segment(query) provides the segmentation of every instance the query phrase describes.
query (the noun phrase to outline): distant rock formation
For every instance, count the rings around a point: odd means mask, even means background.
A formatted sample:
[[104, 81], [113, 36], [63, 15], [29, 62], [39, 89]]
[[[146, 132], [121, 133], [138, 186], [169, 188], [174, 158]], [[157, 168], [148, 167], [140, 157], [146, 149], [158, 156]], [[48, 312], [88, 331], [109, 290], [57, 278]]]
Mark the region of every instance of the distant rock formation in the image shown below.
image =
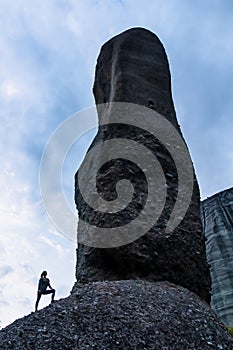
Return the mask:
[[207, 239], [206, 245], [208, 261], [210, 265], [210, 269], [212, 285], [211, 286], [212, 291], [211, 306], [223, 323], [229, 327], [233, 327], [233, 188], [223, 191], [208, 198], [202, 202], [201, 208], [204, 231]]
[[[165, 228], [177, 198], [178, 178], [174, 161], [168, 151], [160, 142], [144, 130], [118, 124], [101, 125], [90, 149], [107, 140], [118, 138], [130, 139], [140, 143], [151, 150], [162, 166], [166, 178], [167, 194], [166, 203], [162, 214], [157, 223], [143, 236], [132, 243], [117, 248], [105, 249], [89, 247], [79, 244], [77, 252], [77, 271], [76, 275], [78, 283], [83, 283], [92, 281], [134, 279], [140, 278], [152, 281], [166, 280], [184, 286], [209, 302], [210, 277], [206, 259], [204, 237], [200, 217], [200, 200], [198, 184], [195, 177], [191, 204], [182, 222], [172, 233], [166, 235]], [[149, 31], [141, 28], [135, 28], [126, 31], [107, 42], [102, 48], [97, 62], [94, 86], [94, 93], [98, 111], [99, 118], [101, 122], [111, 123], [111, 102], [129, 102], [150, 108], [160, 113], [181, 133], [177, 121], [171, 93], [171, 83], [169, 67], [165, 51], [158, 37]], [[98, 170], [98, 160], [102, 160], [103, 154], [95, 152], [87, 168], [86, 174], [92, 172], [98, 175], [97, 180], [99, 191], [105, 199], [112, 200], [112, 195], [115, 191], [116, 182], [123, 178], [131, 179], [141, 201], [123, 212], [119, 221], [123, 224], [137, 212], [138, 206], [143, 207], [147, 191], [143, 187], [145, 175], [132, 165], [121, 160], [115, 160]], [[97, 226], [104, 222], [107, 228], [115, 221], [113, 215], [96, 215], [87, 204], [80, 193], [77, 172], [76, 176], [75, 197], [80, 219], [87, 221], [91, 221]], [[88, 186], [88, 174], [84, 180], [86, 185], [85, 192], [85, 198], [91, 197], [92, 193]], [[107, 107], [103, 110], [98, 108], [100, 103], [105, 103]], [[79, 224], [78, 235], [78, 241], [83, 229]]]

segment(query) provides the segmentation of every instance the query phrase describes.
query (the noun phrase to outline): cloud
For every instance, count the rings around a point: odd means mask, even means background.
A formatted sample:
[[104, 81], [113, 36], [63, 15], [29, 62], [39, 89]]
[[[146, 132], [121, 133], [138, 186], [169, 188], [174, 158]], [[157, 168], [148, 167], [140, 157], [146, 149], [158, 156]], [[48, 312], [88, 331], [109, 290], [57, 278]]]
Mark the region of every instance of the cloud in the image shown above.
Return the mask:
[[13, 268], [9, 265], [4, 265], [0, 267], [0, 278], [4, 277], [13, 271]]
[[9, 303], [5, 302], [7, 301], [1, 300], [0, 301], [0, 307], [3, 306], [5, 307], [9, 307]]
[[[0, 278], [2, 295], [1, 300], [6, 302], [0, 305], [0, 311], [2, 319], [2, 324], [5, 325], [13, 321], [16, 317], [20, 317], [34, 310], [34, 306], [38, 281], [41, 271], [46, 269], [49, 271], [52, 284], [57, 290], [57, 298], [66, 296], [71, 289], [74, 279], [74, 272], [72, 268], [74, 264], [75, 244], [56, 234], [56, 238], [53, 234], [54, 229], [47, 220], [46, 216], [42, 217], [35, 207], [26, 208], [24, 203], [24, 210], [21, 211], [20, 217], [16, 214], [9, 214], [7, 217], [4, 212], [6, 235], [1, 235], [1, 245], [6, 246], [5, 253], [1, 254], [0, 261]], [[44, 299], [39, 306], [42, 307], [48, 304], [48, 300]], [[3, 219], [1, 225], [4, 231]], [[68, 270], [66, 266], [71, 266]], [[62, 290], [59, 286], [62, 285]]]
[[[0, 260], [0, 281], [2, 294], [0, 308], [1, 318], [3, 326], [13, 321], [16, 317], [20, 317], [31, 312], [34, 308], [38, 279], [42, 270], [48, 269], [50, 272], [55, 285], [58, 289], [57, 294], [58, 298], [66, 296], [69, 292], [72, 286], [74, 279], [74, 262], [75, 244], [69, 241], [56, 231], [53, 226], [49, 221], [42, 204], [40, 200], [33, 198], [31, 192], [38, 186], [33, 178], [28, 176], [27, 172], [31, 167], [30, 158], [24, 156], [19, 151], [15, 153], [15, 158], [5, 160], [5, 170], [1, 172], [0, 177], [1, 196], [0, 201], [0, 225], [1, 229], [0, 242], [1, 251]], [[40, 305], [41, 307], [47, 304], [48, 300], [44, 299]], [[18, 169], [13, 171], [10, 167], [17, 165]], [[59, 287], [60, 283], [63, 286], [62, 293]], [[71, 266], [67, 272], [67, 264]], [[51, 242], [50, 246], [47, 242]]]

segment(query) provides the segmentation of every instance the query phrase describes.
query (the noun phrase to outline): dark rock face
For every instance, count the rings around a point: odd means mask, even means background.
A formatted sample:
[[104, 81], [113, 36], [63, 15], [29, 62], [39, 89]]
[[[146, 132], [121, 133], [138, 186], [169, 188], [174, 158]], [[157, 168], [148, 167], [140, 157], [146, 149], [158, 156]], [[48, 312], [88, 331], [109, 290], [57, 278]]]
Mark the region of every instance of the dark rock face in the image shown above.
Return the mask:
[[211, 302], [211, 306], [223, 323], [229, 327], [233, 325], [233, 259], [233, 188], [221, 192], [203, 201], [201, 208], [204, 231], [207, 239], [206, 245], [208, 261], [210, 265], [210, 270], [212, 283], [211, 288], [212, 295]]
[[[150, 149], [160, 163], [166, 177], [167, 195], [164, 209], [157, 223], [143, 236], [132, 243], [120, 247], [104, 249], [89, 247], [79, 244], [77, 252], [77, 264], [76, 275], [78, 284], [93, 281], [134, 279], [141, 279], [153, 281], [159, 281], [166, 280], [187, 288], [209, 302], [210, 277], [206, 259], [204, 238], [200, 215], [200, 200], [198, 184], [195, 177], [191, 203], [184, 218], [177, 228], [172, 233], [167, 234], [165, 228], [176, 201], [178, 184], [177, 169], [171, 156], [162, 143], [144, 130], [139, 130], [130, 126], [126, 127], [119, 124], [101, 126], [89, 150], [104, 141], [117, 138], [130, 139], [135, 141]], [[106, 43], [102, 48], [97, 62], [94, 89], [96, 104], [107, 103], [104, 113], [97, 106], [100, 122], [104, 119], [107, 124], [111, 119], [111, 112], [108, 102], [128, 102], [151, 108], [161, 114], [181, 133], [177, 121], [171, 94], [171, 83], [169, 67], [165, 51], [160, 41], [153, 33], [141, 28], [136, 28], [127, 31], [115, 37]], [[146, 187], [142, 173], [132, 164], [116, 159], [101, 169], [97, 169], [98, 161], [102, 157], [101, 153], [96, 153], [87, 172], [97, 173], [97, 186], [100, 192], [105, 199], [111, 200], [117, 182], [123, 178], [129, 179], [133, 182], [135, 191], [140, 199], [134, 206], [124, 212], [120, 220], [123, 224], [143, 206], [146, 196]], [[79, 188], [77, 172], [76, 177], [75, 198], [80, 219], [91, 221], [98, 226], [101, 220], [107, 227], [113, 225], [115, 219], [110, 215], [95, 216], [84, 200]], [[86, 179], [86, 197], [91, 196], [88, 189], [88, 179]], [[79, 224], [78, 235], [78, 240], [81, 230]]]
[[178, 128], [171, 92], [171, 79], [167, 57], [163, 46], [157, 36], [151, 32], [142, 28], [133, 28], [113, 38], [103, 45], [97, 61], [95, 79], [93, 91], [97, 105], [103, 103], [110, 102], [127, 102], [142, 105], [154, 109], [166, 117]]
[[142, 281], [115, 281], [111, 282], [95, 282], [80, 286], [72, 296], [54, 303], [53, 305], [16, 321], [0, 332], [0, 350], [23, 350], [27, 349], [44, 350], [54, 349], [58, 350], [93, 349], [103, 350], [108, 349], [164, 349], [201, 350], [205, 349], [228, 350], [233, 349], [233, 339], [216, 317], [207, 304], [186, 289], [164, 282], [153, 283]]

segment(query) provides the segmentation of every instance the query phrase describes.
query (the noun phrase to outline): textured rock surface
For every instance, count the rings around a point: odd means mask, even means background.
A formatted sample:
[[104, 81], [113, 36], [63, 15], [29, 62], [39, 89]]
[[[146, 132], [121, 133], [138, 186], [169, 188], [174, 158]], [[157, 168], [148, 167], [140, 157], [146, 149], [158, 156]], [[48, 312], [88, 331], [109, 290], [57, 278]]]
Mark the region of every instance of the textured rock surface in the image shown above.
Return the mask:
[[207, 199], [202, 202], [202, 214], [203, 224], [207, 241], [206, 245], [208, 261], [210, 265], [210, 269], [212, 284], [212, 292], [211, 305], [217, 314], [220, 320], [227, 326], [233, 326], [233, 188], [221, 192]]
[[[192, 202], [181, 224], [170, 234], [165, 233], [166, 224], [176, 200], [178, 183], [176, 167], [169, 153], [161, 143], [147, 132], [130, 127], [123, 127], [119, 125], [110, 126], [100, 127], [90, 148], [106, 140], [122, 137], [134, 140], [149, 148], [158, 159], [166, 176], [167, 192], [166, 202], [163, 213], [157, 223], [148, 233], [132, 243], [117, 248], [103, 249], [87, 247], [80, 244], [77, 253], [77, 281], [83, 283], [90, 281], [134, 279], [140, 278], [155, 281], [167, 280], [183, 286], [196, 293], [204, 299], [209, 301], [210, 280], [205, 251], [204, 237], [201, 223], [199, 206], [200, 202], [198, 185], [195, 178]], [[170, 74], [168, 63], [164, 48], [159, 40], [153, 33], [141, 28], [136, 28], [127, 31], [115, 37], [106, 43], [102, 48], [97, 62], [94, 89], [96, 104], [112, 102], [127, 102], [134, 103], [151, 108], [165, 116], [180, 132], [172, 100]], [[112, 199], [115, 185], [119, 179], [126, 178], [134, 182], [134, 189], [139, 192], [142, 199], [138, 206], [143, 206], [143, 200], [145, 192], [143, 175], [130, 164], [126, 164], [121, 160], [114, 161], [100, 171], [97, 167], [101, 154], [95, 153], [94, 158], [87, 172], [93, 172], [97, 174], [97, 185], [104, 198]], [[113, 221], [111, 216], [104, 216], [96, 217], [84, 201], [78, 187], [77, 174], [76, 177], [76, 190], [75, 197], [80, 219], [91, 220], [98, 225], [102, 221], [110, 227]], [[125, 211], [121, 219], [123, 224], [132, 215], [132, 211]], [[88, 176], [86, 182], [86, 195], [91, 197], [88, 187]], [[104, 118], [99, 109], [99, 119]], [[78, 236], [81, 230], [79, 226]]]
[[68, 349], [79, 350], [94, 349], [98, 350], [113, 349], [153, 349], [170, 350], [174, 349], [185, 350], [205, 350], [209, 349], [228, 350], [233, 349], [233, 339], [219, 322], [209, 307], [194, 294], [183, 288], [163, 282], [155, 283], [140, 281], [116, 281], [112, 282], [99, 282], [87, 284], [79, 287], [73, 295], [57, 302], [51, 306], [18, 320], [0, 332], [0, 350], [33, 350], [64, 350]]

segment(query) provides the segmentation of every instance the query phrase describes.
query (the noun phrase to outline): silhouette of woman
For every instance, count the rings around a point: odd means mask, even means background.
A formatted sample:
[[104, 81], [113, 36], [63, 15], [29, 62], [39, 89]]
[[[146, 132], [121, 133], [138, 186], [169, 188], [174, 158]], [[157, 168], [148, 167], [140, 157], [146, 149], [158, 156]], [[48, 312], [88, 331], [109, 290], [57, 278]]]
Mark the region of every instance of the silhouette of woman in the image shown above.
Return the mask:
[[[52, 294], [51, 301], [52, 304], [54, 301], [55, 291], [56, 290], [52, 288], [50, 284], [50, 280], [46, 277], [47, 275], [47, 271], [43, 271], [39, 280], [37, 295], [37, 298], [35, 306], [35, 311], [37, 311], [39, 302], [42, 294], [43, 295]], [[51, 288], [49, 289], [51, 290], [47, 290], [47, 287]]]

